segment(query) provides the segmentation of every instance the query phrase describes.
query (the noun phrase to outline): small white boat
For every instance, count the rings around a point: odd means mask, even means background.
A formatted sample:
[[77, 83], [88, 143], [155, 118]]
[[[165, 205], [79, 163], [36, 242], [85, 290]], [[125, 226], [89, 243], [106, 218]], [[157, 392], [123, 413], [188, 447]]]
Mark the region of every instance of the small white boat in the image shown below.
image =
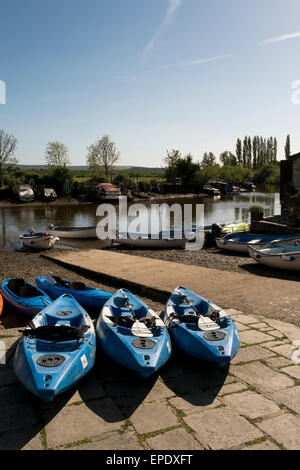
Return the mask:
[[97, 238], [96, 227], [97, 226], [85, 227], [55, 227], [54, 225], [50, 224], [46, 227], [50, 235], [54, 236], [58, 236], [61, 238], [84, 239], [86, 239]]
[[267, 244], [255, 246], [249, 246], [248, 248], [250, 257], [259, 263], [274, 268], [286, 270], [300, 271], [300, 238], [299, 237], [295, 238], [291, 238], [287, 240], [275, 241]]
[[166, 238], [162, 236], [162, 232], [157, 235], [145, 234], [127, 234], [123, 233], [117, 234], [116, 238], [111, 241], [114, 243], [130, 246], [138, 248], [159, 249], [176, 249], [185, 247], [186, 240], [184, 236], [181, 236], [181, 238], [176, 238], [171, 236]]
[[236, 232], [234, 233], [230, 233], [226, 235], [222, 238], [216, 238], [216, 244], [218, 248], [225, 250], [242, 253], [248, 253], [248, 246], [257, 245], [267, 244], [276, 241], [280, 241], [289, 240], [293, 235], [273, 235], [259, 234], [255, 234], [248, 232]]
[[30, 249], [39, 250], [47, 250], [53, 247], [55, 243], [55, 242], [59, 240], [59, 238], [51, 235], [47, 232], [41, 233], [43, 232], [34, 233], [36, 232], [30, 231], [28, 233], [24, 233], [20, 235], [20, 240], [21, 238], [23, 242], [23, 246]]
[[30, 185], [21, 185], [19, 188], [18, 193], [20, 201], [25, 202], [30, 202], [34, 200], [34, 193]]

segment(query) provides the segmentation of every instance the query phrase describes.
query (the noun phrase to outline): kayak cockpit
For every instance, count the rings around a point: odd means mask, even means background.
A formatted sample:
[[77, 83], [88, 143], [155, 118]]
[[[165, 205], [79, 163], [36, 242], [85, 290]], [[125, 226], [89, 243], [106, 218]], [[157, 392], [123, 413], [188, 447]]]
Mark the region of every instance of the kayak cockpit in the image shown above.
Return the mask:
[[14, 294], [19, 297], [27, 298], [36, 297], [41, 295], [41, 292], [34, 285], [27, 283], [24, 279], [18, 278], [13, 278], [9, 280], [7, 284], [7, 288]]

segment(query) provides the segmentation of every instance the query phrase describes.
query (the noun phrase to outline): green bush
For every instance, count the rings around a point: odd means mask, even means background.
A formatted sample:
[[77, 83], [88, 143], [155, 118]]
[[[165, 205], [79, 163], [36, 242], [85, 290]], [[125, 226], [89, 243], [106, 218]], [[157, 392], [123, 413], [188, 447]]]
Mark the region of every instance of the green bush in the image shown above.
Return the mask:
[[263, 219], [264, 211], [263, 207], [259, 206], [251, 206], [250, 209], [251, 216], [251, 220], [261, 220]]

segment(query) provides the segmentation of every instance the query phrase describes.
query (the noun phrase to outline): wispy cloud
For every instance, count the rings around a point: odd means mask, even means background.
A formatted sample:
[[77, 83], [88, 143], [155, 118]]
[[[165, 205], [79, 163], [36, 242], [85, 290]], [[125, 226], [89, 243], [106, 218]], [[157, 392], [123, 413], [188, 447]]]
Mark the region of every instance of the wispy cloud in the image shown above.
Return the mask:
[[283, 41], [300, 37], [300, 32], [295, 32], [295, 33], [283, 35], [273, 38], [268, 39], [264, 41], [259, 44], [260, 46], [274, 43]]
[[159, 27], [152, 38], [147, 44], [144, 49], [142, 55], [141, 65], [144, 63], [151, 50], [152, 50], [157, 42], [161, 36], [165, 33], [172, 23], [176, 12], [183, 2], [185, 0], [169, 0], [168, 8], [166, 13]]
[[221, 56], [217, 56], [206, 58], [193, 60], [189, 61], [185, 61], [179, 62], [175, 64], [171, 64], [168, 66], [176, 66], [181, 67], [198, 65], [210, 62], [218, 61], [219, 60], [223, 60], [230, 57], [230, 55], [223, 55]]

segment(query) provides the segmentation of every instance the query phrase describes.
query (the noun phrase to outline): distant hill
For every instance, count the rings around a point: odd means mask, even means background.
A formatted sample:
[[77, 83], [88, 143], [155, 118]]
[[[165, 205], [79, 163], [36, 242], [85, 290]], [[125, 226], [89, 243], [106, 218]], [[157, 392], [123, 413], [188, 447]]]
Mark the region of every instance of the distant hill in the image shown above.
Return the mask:
[[[151, 168], [151, 167], [129, 166], [124, 166], [120, 165], [113, 168], [118, 171], [122, 170], [130, 172], [130, 171], [135, 172], [139, 172], [160, 173], [164, 170], [161, 168], [155, 167]], [[24, 165], [20, 164], [16, 166], [22, 170], [44, 170], [44, 171], [48, 169], [48, 165]], [[86, 166], [68, 166], [67, 168], [71, 171], [88, 171], [88, 167]]]

